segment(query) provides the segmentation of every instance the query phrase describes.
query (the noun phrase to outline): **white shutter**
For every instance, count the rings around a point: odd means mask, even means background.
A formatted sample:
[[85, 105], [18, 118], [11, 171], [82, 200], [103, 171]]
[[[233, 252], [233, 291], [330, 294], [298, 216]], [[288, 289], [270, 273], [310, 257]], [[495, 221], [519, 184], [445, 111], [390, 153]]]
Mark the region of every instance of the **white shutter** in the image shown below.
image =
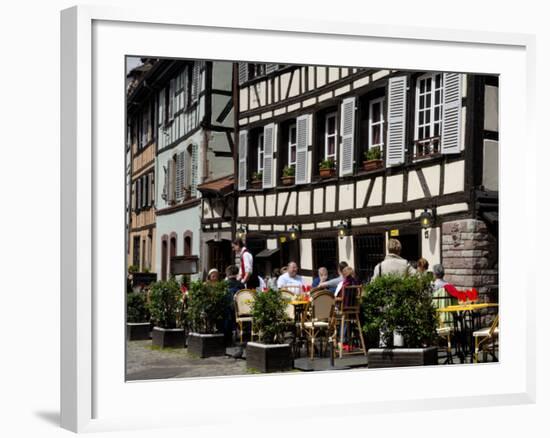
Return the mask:
[[388, 92], [388, 144], [386, 150], [386, 165], [389, 166], [401, 164], [404, 162], [405, 154], [405, 138], [406, 116], [406, 94], [407, 90], [406, 83], [406, 76], [397, 76], [389, 79]]
[[279, 64], [268, 64], [270, 63], [266, 64], [266, 74], [269, 74], [274, 72], [279, 68]]
[[175, 180], [176, 178], [175, 196], [177, 200], [183, 198], [184, 190], [183, 191], [185, 180], [185, 173], [184, 175], [185, 169], [185, 152], [180, 152], [177, 154], [176, 165], [176, 173]]
[[239, 132], [239, 164], [238, 187], [239, 190], [246, 190], [247, 186], [247, 163], [248, 141], [248, 133], [245, 129]]
[[297, 184], [304, 184], [308, 182], [308, 154], [309, 132], [309, 115], [298, 116], [296, 123], [296, 136], [297, 134], [296, 157], [295, 182]]
[[239, 62], [239, 84], [242, 84], [248, 80], [248, 63], [243, 62]]
[[169, 92], [168, 113], [168, 120], [169, 122], [174, 119], [175, 89], [175, 79], [171, 79], [170, 81], [169, 88]]
[[174, 186], [175, 161], [171, 158], [168, 162], [167, 170], [167, 199], [168, 203], [170, 203], [174, 201]]
[[141, 193], [142, 195], [141, 186], [141, 180], [139, 177], [136, 182], [136, 210], [140, 210], [142, 206], [141, 201]]
[[200, 90], [199, 91], [200, 85], [200, 63], [196, 61], [193, 63], [192, 78], [191, 101], [194, 102], [198, 99], [199, 94]]
[[444, 73], [443, 78], [443, 103], [442, 126], [442, 143], [441, 150], [442, 154], [452, 154], [460, 152], [461, 140], [461, 104], [462, 98], [461, 85], [462, 79], [460, 74], [456, 73]]
[[165, 95], [165, 91], [163, 88], [159, 93], [158, 112], [159, 110], [158, 121], [159, 125], [162, 125], [164, 122], [164, 115]]
[[148, 175], [144, 175], [143, 177], [142, 188], [143, 192], [142, 201], [142, 205], [145, 209], [148, 205]]
[[197, 197], [198, 173], [198, 146], [197, 142], [192, 144], [191, 170], [191, 197]]
[[263, 188], [269, 188], [273, 187], [273, 171], [274, 173], [273, 165], [274, 143], [274, 124], [272, 123], [265, 126], [264, 129], [264, 148], [263, 171]]
[[355, 97], [349, 97], [351, 98], [344, 99], [341, 106], [341, 111], [342, 141], [340, 155], [340, 176], [353, 174], [354, 160], [354, 138], [355, 116]]

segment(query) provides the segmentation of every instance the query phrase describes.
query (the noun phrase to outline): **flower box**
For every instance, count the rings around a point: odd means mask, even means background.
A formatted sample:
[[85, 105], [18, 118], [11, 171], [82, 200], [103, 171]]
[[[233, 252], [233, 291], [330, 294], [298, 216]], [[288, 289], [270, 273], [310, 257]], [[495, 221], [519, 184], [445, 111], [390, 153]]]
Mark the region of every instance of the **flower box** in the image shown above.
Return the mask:
[[142, 340], [146, 340], [150, 339], [150, 322], [137, 323], [133, 323], [129, 322], [127, 325], [127, 331], [126, 329], [127, 336], [127, 340], [130, 341]]
[[247, 367], [254, 370], [265, 373], [289, 370], [293, 368], [293, 360], [291, 354], [291, 349], [289, 344], [266, 344], [254, 342], [248, 342], [246, 348], [246, 355]]
[[188, 352], [201, 358], [205, 358], [215, 356], [221, 356], [225, 355], [225, 343], [224, 334], [201, 334], [191, 332], [187, 338]]
[[152, 333], [152, 345], [161, 348], [185, 348], [185, 330], [182, 328], [177, 328], [169, 329], [158, 327], [154, 327]]

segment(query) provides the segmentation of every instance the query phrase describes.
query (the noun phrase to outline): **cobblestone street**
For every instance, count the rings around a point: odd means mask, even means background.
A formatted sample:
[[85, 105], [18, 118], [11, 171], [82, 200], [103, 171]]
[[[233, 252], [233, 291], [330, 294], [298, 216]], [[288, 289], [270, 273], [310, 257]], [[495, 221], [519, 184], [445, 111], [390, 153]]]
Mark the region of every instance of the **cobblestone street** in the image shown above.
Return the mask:
[[242, 375], [247, 374], [246, 361], [225, 356], [200, 359], [187, 354], [187, 349], [170, 349], [160, 350], [152, 349], [150, 340], [144, 341], [132, 341], [127, 343], [127, 380], [139, 380], [214, 376], [235, 375]]

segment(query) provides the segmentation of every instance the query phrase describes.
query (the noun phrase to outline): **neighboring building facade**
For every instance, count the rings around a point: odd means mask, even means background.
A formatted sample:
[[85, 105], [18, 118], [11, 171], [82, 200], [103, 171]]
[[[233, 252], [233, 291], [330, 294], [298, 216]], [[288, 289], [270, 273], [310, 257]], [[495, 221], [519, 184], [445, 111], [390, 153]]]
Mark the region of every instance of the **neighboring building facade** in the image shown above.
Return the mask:
[[231, 95], [232, 79], [232, 64], [227, 62], [193, 61], [172, 61], [164, 60], [159, 62], [159, 67], [151, 79], [156, 90], [157, 114], [154, 127], [158, 139], [155, 169], [156, 181], [155, 194], [157, 239], [156, 244], [156, 268], [159, 279], [167, 279], [170, 275], [170, 259], [175, 256], [196, 256], [199, 260], [199, 271], [194, 278], [201, 276], [207, 267], [205, 255], [201, 249], [202, 205], [199, 185], [233, 173], [232, 137], [233, 129], [233, 112]]
[[[317, 268], [324, 265], [334, 274], [338, 260], [345, 260], [353, 266], [364, 281], [372, 276], [374, 266], [385, 256], [387, 238], [397, 236], [403, 245], [403, 256], [412, 261], [424, 256], [431, 264], [443, 263], [451, 280], [459, 287], [477, 287], [486, 292], [498, 284], [497, 260], [498, 214], [498, 78], [493, 76], [435, 72], [397, 71], [374, 69], [239, 63], [238, 127], [238, 175], [237, 226], [247, 229], [247, 245], [254, 254], [271, 248], [270, 266], [278, 266], [295, 259], [306, 277], [312, 278]], [[332, 159], [336, 164], [333, 176], [320, 177], [319, 162]], [[376, 148], [381, 154], [381, 167], [368, 170], [363, 169], [364, 158], [373, 158]], [[420, 216], [425, 210], [433, 216], [427, 233], [420, 226]], [[252, 179], [261, 176], [259, 188]], [[297, 229], [295, 240], [288, 229]], [[341, 230], [345, 237], [337, 237]]]
[[157, 135], [154, 128], [156, 121], [156, 97], [154, 92], [149, 86], [147, 78], [156, 67], [156, 60], [145, 60], [144, 64], [128, 73], [127, 102], [127, 183], [128, 239], [128, 266], [134, 266], [140, 272], [155, 272], [156, 252], [155, 195], [155, 159]]

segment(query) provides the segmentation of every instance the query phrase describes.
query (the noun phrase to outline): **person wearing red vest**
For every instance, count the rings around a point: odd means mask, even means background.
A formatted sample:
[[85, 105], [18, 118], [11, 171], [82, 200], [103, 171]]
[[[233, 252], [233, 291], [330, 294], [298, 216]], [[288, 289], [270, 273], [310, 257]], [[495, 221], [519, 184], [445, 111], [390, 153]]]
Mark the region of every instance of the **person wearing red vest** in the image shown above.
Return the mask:
[[252, 255], [245, 246], [242, 239], [235, 239], [233, 242], [233, 249], [238, 256], [240, 260], [239, 267], [239, 273], [237, 279], [242, 282], [245, 288], [250, 288], [258, 286], [251, 283], [254, 283], [253, 278], [253, 257]]

